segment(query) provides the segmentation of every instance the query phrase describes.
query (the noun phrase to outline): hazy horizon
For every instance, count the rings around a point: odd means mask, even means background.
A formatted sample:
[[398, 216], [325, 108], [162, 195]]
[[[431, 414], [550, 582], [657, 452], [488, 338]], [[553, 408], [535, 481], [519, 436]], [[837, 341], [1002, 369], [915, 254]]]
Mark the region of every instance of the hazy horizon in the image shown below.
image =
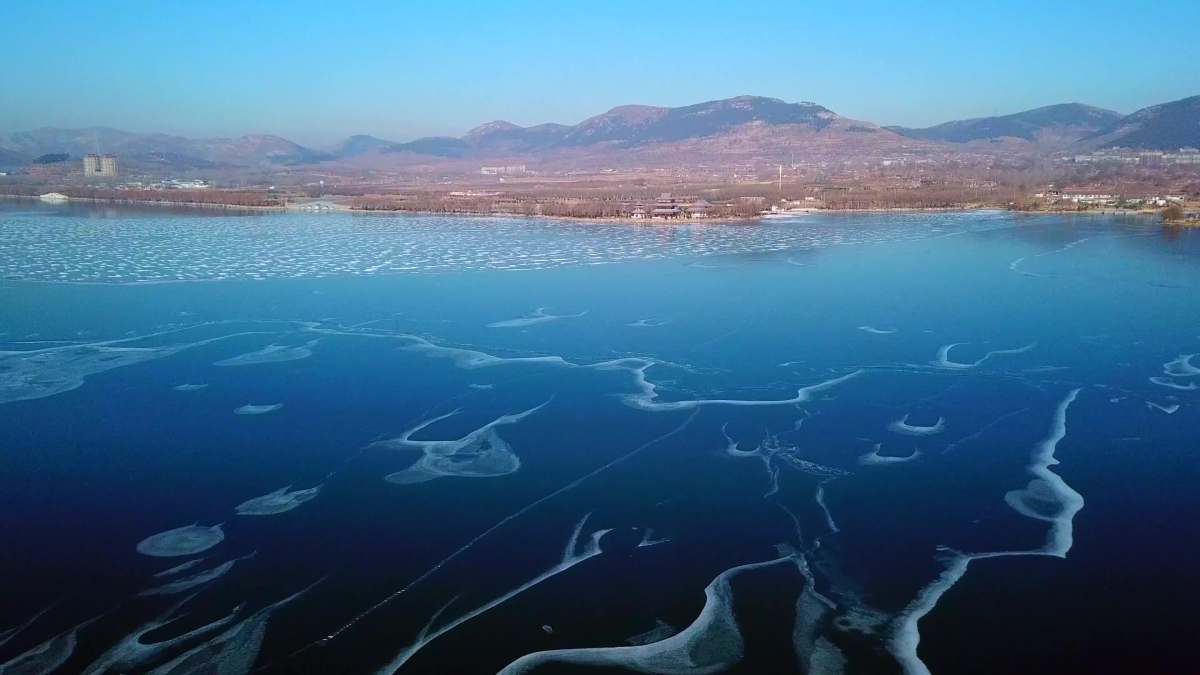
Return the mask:
[[[477, 125], [500, 118], [524, 126], [548, 122], [573, 124], [618, 105], [639, 104], [673, 107], [746, 94], [817, 103], [847, 117], [889, 125], [923, 127], [955, 119], [1006, 114], [1057, 103], [1078, 102], [1124, 112], [1200, 93], [1200, 73], [1176, 66], [1200, 60], [1200, 47], [1193, 42], [1164, 40], [1153, 30], [1112, 35], [1111, 28], [1128, 22], [1126, 5], [1107, 1], [1080, 11], [1021, 2], [993, 8], [943, 6], [901, 12], [873, 0], [849, 15], [834, 9], [760, 5], [731, 9], [713, 3], [613, 4], [603, 13], [569, 6], [549, 13], [529, 1], [508, 5], [500, 22], [494, 10], [424, 6], [399, 8], [376, 2], [329, 8], [313, 3], [240, 7], [223, 1], [204, 6], [140, 6], [125, 2], [0, 7], [0, 21], [21, 28], [10, 39], [11, 53], [24, 55], [21, 68], [0, 68], [0, 132], [99, 126], [202, 137], [266, 133], [321, 147], [359, 133], [400, 141], [431, 135], [458, 136]], [[1179, 25], [1200, 19], [1200, 7], [1178, 2], [1157, 11]], [[938, 40], [913, 40], [921, 34], [936, 34]]]

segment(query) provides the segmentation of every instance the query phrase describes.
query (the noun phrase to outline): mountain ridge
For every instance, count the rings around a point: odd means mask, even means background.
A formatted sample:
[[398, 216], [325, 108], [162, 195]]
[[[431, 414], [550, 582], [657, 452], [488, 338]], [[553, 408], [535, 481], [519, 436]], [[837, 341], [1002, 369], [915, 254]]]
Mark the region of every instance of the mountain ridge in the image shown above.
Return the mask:
[[686, 162], [779, 161], [797, 152], [832, 159], [842, 156], [955, 151], [960, 145], [972, 152], [1054, 152], [1119, 145], [1156, 149], [1200, 145], [1200, 95], [1148, 107], [1127, 116], [1081, 103], [1057, 104], [1000, 116], [955, 120], [924, 128], [885, 126], [844, 117], [819, 104], [748, 95], [675, 107], [633, 104], [617, 106], [572, 125], [545, 123], [524, 127], [501, 119], [484, 123], [459, 136], [432, 136], [401, 142], [364, 134], [350, 136], [329, 151], [316, 150], [270, 134], [251, 134], [228, 138], [190, 138], [171, 134], [130, 132], [101, 126], [75, 129], [48, 127], [0, 135], [0, 164], [27, 165], [33, 158], [50, 153], [66, 153], [74, 157], [97, 151], [118, 154], [124, 166], [170, 169], [263, 168], [336, 162], [387, 167], [448, 165], [470, 161], [544, 161], [567, 167], [573, 164], [642, 165]]
[[1019, 139], [1035, 143], [1048, 141], [1053, 142], [1049, 137], [1063, 141], [1075, 141], [1115, 123], [1123, 117], [1117, 112], [1079, 103], [1064, 103], [1041, 107], [1004, 115], [953, 120], [924, 128], [914, 128], [891, 126], [885, 128], [912, 138], [953, 143], [968, 143], [974, 141], [989, 141], [1007, 138]]
[[1185, 147], [1200, 147], [1200, 95], [1198, 95], [1143, 108], [1082, 139], [1082, 145], [1093, 148], [1120, 147], [1149, 150], [1173, 150]]

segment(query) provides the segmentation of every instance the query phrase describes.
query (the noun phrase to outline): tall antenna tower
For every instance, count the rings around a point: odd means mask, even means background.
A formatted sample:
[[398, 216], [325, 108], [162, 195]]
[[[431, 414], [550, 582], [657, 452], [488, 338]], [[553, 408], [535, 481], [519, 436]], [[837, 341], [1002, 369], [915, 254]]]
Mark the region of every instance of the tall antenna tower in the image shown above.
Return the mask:
[[783, 166], [781, 163], [779, 166], [779, 179], [778, 188], [781, 193], [782, 191]]

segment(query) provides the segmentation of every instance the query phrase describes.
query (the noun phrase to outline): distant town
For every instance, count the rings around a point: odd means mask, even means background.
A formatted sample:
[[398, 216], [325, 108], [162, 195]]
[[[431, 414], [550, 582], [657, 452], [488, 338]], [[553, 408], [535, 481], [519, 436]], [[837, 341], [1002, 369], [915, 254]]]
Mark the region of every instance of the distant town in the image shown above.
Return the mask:
[[97, 128], [77, 130], [44, 129], [0, 136], [0, 195], [49, 201], [84, 200], [276, 209], [386, 211], [616, 219], [634, 221], [745, 220], [783, 212], [831, 210], [1001, 208], [1026, 211], [1112, 212], [1160, 218], [1175, 225], [1200, 222], [1200, 96], [1155, 106], [1128, 116], [1080, 104], [1064, 104], [998, 117], [955, 121], [923, 129], [890, 128], [842, 117], [814, 103], [791, 103], [759, 97], [740, 97], [679, 108], [621, 106], [573, 126], [548, 124], [525, 128], [505, 122], [489, 122], [459, 138], [430, 138], [401, 143], [355, 135], [334, 149], [312, 150], [275, 136], [249, 136], [233, 139], [192, 139]]

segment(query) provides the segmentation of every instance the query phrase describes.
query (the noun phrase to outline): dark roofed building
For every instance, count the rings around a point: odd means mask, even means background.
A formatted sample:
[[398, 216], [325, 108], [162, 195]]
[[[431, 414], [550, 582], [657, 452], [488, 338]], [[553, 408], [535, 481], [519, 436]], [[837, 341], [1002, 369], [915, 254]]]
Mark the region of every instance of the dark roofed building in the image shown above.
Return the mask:
[[676, 199], [669, 193], [663, 193], [656, 199], [654, 208], [652, 211], [652, 217], [658, 219], [671, 219], [680, 217], [682, 211]]

